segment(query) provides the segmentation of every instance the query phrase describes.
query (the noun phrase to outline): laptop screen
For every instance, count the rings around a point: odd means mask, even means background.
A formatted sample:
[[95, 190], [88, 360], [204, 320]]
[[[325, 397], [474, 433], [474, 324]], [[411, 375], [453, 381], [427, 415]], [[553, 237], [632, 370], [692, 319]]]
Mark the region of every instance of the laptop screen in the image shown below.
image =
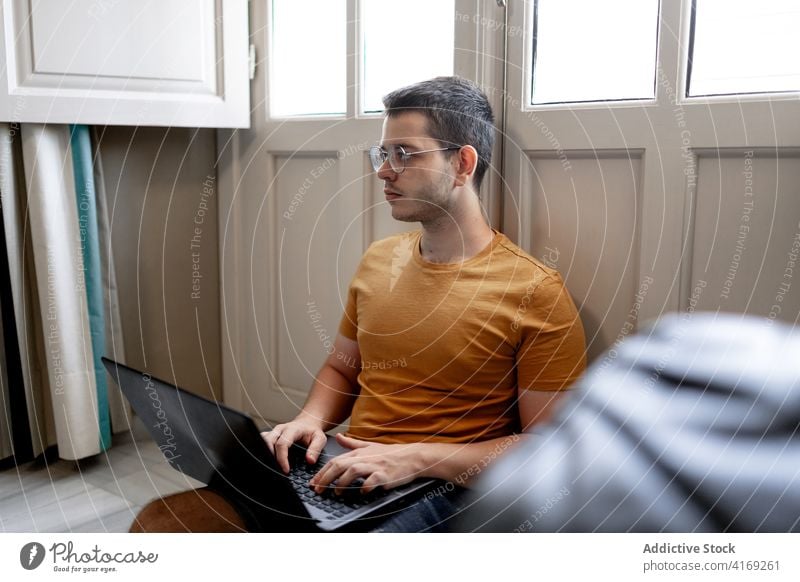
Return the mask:
[[266, 448], [255, 425], [250, 418], [236, 411], [166, 383], [150, 376], [104, 358], [104, 364], [118, 385], [172, 467], [204, 483], [209, 483], [215, 473], [225, 473], [226, 468], [230, 470], [258, 463], [262, 465], [272, 464], [267, 456], [259, 454]]

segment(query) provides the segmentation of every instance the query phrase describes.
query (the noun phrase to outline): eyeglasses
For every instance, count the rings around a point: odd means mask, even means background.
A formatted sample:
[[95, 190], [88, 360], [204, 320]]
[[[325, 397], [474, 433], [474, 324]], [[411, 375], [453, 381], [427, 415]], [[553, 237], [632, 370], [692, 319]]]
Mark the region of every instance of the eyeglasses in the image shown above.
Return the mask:
[[391, 168], [396, 174], [402, 173], [405, 169], [407, 160], [412, 156], [439, 151], [449, 151], [461, 149], [462, 146], [453, 146], [441, 148], [418, 151], [408, 152], [401, 146], [397, 145], [390, 145], [387, 150], [380, 146], [372, 146], [369, 150], [369, 157], [374, 170], [377, 172], [382, 165], [388, 160]]

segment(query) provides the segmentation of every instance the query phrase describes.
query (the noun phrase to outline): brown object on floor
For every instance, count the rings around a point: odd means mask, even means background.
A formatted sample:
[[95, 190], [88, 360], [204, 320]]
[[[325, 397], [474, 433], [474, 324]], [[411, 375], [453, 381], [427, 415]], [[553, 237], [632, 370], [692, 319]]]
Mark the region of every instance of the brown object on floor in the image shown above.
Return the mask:
[[198, 489], [167, 496], [149, 503], [139, 513], [130, 528], [129, 533], [174, 533], [203, 532], [234, 533], [247, 531], [244, 520], [224, 498], [215, 492], [205, 489]]

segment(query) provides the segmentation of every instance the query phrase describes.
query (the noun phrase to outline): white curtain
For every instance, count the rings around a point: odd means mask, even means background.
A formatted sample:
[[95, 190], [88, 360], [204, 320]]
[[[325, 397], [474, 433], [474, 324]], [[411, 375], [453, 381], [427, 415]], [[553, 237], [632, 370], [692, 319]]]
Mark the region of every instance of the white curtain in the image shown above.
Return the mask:
[[[0, 455], [7, 456], [9, 449], [21, 462], [23, 424], [29, 433], [31, 455], [39, 455], [48, 447], [56, 444], [60, 458], [77, 459], [97, 454], [110, 445], [111, 433], [129, 429], [129, 410], [115, 387], [97, 367], [98, 356], [105, 354], [124, 361], [113, 261], [108, 234], [107, 207], [101, 181], [93, 178], [103, 171], [96, 155], [91, 154], [88, 128], [37, 124], [14, 125], [0, 124], [0, 187], [16, 337], [3, 337], [6, 348], [12, 340], [18, 346], [22, 372], [16, 386], [11, 374], [4, 374], [5, 429], [0, 436]], [[0, 362], [6, 371], [7, 362]]]

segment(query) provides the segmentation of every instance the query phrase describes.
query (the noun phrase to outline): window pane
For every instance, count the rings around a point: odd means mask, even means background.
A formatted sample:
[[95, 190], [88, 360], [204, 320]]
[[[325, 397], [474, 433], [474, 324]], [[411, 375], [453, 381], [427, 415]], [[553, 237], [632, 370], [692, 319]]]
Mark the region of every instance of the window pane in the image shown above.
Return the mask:
[[694, 38], [689, 95], [705, 95], [785, 91], [800, 91], [800, 7], [797, 0], [762, 0], [755, 2], [748, 0], [696, 0]]
[[658, 0], [538, 0], [535, 30], [532, 102], [536, 104], [653, 98], [655, 94], [655, 74], [658, 20]]
[[270, 90], [270, 112], [272, 116], [282, 116], [320, 114], [346, 114], [346, 0], [273, 0]]
[[452, 75], [454, 70], [454, 0], [405, 0], [401, 2], [388, 2], [384, 0], [362, 0], [361, 26], [363, 33], [363, 51], [362, 107], [364, 112], [374, 112], [383, 110], [382, 96], [393, 90], [415, 82], [442, 75]]

